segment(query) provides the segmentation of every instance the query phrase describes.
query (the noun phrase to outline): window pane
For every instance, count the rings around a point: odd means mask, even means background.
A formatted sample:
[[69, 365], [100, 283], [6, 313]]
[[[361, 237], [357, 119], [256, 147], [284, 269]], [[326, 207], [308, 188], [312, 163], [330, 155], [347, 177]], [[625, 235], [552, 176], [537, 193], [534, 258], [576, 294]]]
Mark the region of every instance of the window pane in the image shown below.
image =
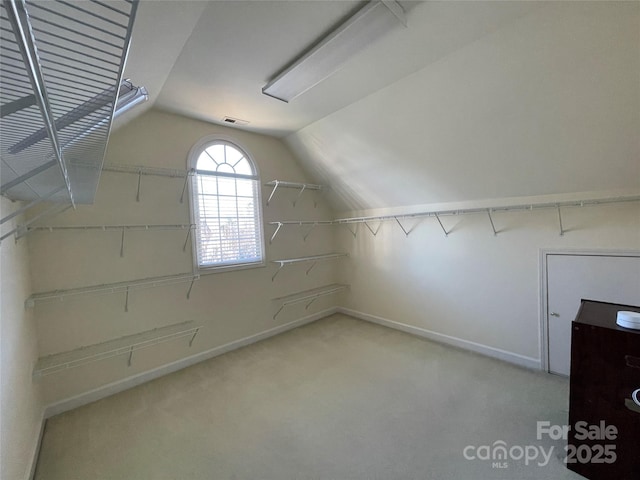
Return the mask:
[[230, 164], [224, 163], [225, 164], [220, 164], [217, 169], [217, 172], [222, 173], [227, 173], [232, 174], [236, 173], [234, 169]]
[[220, 144], [216, 144], [206, 148], [206, 153], [208, 153], [216, 164], [225, 163], [225, 152], [224, 145]]
[[230, 146], [226, 146], [226, 162], [233, 166], [241, 159], [245, 156], [241, 153], [241, 152], [234, 148]]
[[255, 190], [255, 181], [251, 180], [243, 179], [240, 178], [236, 180], [237, 190], [237, 195], [239, 196], [246, 197], [257, 198], [257, 193]]
[[253, 175], [254, 173], [252, 168], [250, 164], [247, 159], [242, 159], [235, 165], [235, 169], [236, 173], [244, 175]]
[[203, 175], [198, 175], [198, 190], [200, 194], [214, 195], [217, 194], [217, 179], [215, 176]]
[[213, 161], [210, 156], [203, 152], [199, 157], [197, 161], [196, 168], [199, 170], [207, 170], [216, 171], [216, 165]]
[[236, 196], [236, 179], [227, 177], [216, 177], [217, 181], [218, 194], [221, 195], [232, 196]]

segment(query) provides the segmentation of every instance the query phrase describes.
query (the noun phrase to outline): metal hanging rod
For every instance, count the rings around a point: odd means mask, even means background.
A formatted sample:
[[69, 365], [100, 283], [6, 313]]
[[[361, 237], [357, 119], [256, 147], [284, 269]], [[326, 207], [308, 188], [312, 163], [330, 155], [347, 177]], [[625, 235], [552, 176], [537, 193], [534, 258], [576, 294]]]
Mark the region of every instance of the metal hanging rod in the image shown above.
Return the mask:
[[271, 262], [280, 265], [274, 274], [271, 279], [273, 281], [277, 275], [284, 266], [293, 264], [313, 262], [311, 266], [306, 271], [307, 276], [317, 263], [319, 261], [328, 260], [348, 256], [348, 253], [332, 253], [328, 254], [324, 254], [304, 257], [274, 260]]
[[188, 345], [190, 348], [201, 327], [194, 326], [194, 322], [189, 321], [164, 327], [157, 328], [139, 333], [69, 351], [42, 357], [37, 362], [33, 372], [33, 377], [41, 377], [102, 360], [128, 354], [127, 364], [131, 367], [133, 352], [139, 350], [180, 338], [190, 338]]
[[[266, 205], [269, 206], [271, 200], [279, 187], [286, 188], [299, 189], [300, 191], [297, 196], [293, 203], [294, 208], [297, 202], [303, 194], [305, 190], [320, 191], [324, 190], [324, 186], [315, 184], [302, 183], [282, 181], [278, 180], [274, 180], [263, 184], [266, 186], [272, 186], [273, 188], [267, 200]], [[316, 205], [314, 202], [314, 206]]]
[[336, 293], [342, 290], [349, 288], [349, 285], [343, 284], [332, 284], [304, 291], [299, 292], [289, 295], [272, 299], [274, 301], [281, 302], [281, 305], [273, 316], [274, 320], [278, 315], [286, 306], [306, 302], [305, 309], [308, 309], [311, 304], [318, 298]]
[[56, 300], [63, 300], [64, 298], [90, 294], [102, 294], [125, 293], [126, 297], [125, 302], [125, 311], [128, 311], [128, 293], [130, 289], [140, 289], [158, 287], [182, 283], [191, 282], [186, 298], [189, 298], [193, 283], [201, 277], [196, 274], [185, 274], [151, 277], [129, 281], [104, 284], [68, 289], [57, 290], [46, 292], [32, 294], [25, 302], [25, 308], [34, 307], [37, 302]]

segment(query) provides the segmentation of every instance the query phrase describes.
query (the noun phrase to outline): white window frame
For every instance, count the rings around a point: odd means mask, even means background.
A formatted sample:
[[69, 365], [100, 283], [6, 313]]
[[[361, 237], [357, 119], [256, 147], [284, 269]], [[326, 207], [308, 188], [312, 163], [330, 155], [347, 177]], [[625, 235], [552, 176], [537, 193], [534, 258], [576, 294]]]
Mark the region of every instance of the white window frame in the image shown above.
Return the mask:
[[191, 177], [188, 182], [189, 198], [189, 206], [191, 222], [197, 230], [199, 224], [194, 203], [198, 193], [194, 184], [197, 178], [196, 165], [200, 154], [209, 146], [215, 144], [224, 144], [232, 147], [241, 152], [254, 168], [257, 185], [257, 206], [256, 210], [260, 245], [262, 255], [260, 261], [244, 263], [240, 262], [227, 264], [200, 266], [198, 260], [198, 235], [196, 230], [191, 236], [193, 266], [194, 272], [203, 273], [216, 273], [244, 269], [266, 267], [266, 255], [264, 237], [264, 232], [261, 178], [257, 163], [245, 147], [234, 138], [221, 135], [210, 135], [201, 139], [191, 148], [187, 160], [187, 172]]

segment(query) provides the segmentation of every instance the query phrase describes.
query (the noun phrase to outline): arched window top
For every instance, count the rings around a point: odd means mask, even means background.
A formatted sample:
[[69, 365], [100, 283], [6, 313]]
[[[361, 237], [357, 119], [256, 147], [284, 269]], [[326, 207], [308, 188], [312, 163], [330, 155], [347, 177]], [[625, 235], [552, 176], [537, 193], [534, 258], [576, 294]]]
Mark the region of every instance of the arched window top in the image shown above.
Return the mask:
[[238, 147], [226, 141], [216, 140], [205, 145], [197, 157], [195, 167], [199, 174], [218, 174], [253, 178], [257, 178], [257, 171], [252, 161], [248, 158], [247, 154]]

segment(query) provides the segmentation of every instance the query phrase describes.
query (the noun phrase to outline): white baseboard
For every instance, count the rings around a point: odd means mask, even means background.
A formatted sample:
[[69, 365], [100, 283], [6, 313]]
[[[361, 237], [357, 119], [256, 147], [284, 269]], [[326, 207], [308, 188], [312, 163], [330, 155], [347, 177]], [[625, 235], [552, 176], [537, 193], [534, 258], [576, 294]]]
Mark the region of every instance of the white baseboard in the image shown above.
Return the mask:
[[415, 335], [437, 342], [463, 349], [505, 361], [526, 368], [538, 370], [542, 370], [541, 360], [488, 346], [421, 328], [390, 320], [377, 316], [342, 307], [338, 307], [337, 312], [352, 316], [356, 318]]
[[322, 311], [241, 339], [216, 347], [142, 373], [105, 385], [78, 395], [57, 402], [49, 405], [45, 408], [44, 417], [48, 418], [134, 387], [155, 379], [228, 352], [271, 337], [306, 324], [313, 322], [338, 312], [337, 306]]
[[33, 480], [35, 474], [41, 445], [43, 437], [46, 419], [44, 408], [41, 416], [39, 428], [36, 433], [36, 438], [33, 444], [33, 450], [30, 455], [31, 463], [29, 469], [26, 473], [26, 480]]

